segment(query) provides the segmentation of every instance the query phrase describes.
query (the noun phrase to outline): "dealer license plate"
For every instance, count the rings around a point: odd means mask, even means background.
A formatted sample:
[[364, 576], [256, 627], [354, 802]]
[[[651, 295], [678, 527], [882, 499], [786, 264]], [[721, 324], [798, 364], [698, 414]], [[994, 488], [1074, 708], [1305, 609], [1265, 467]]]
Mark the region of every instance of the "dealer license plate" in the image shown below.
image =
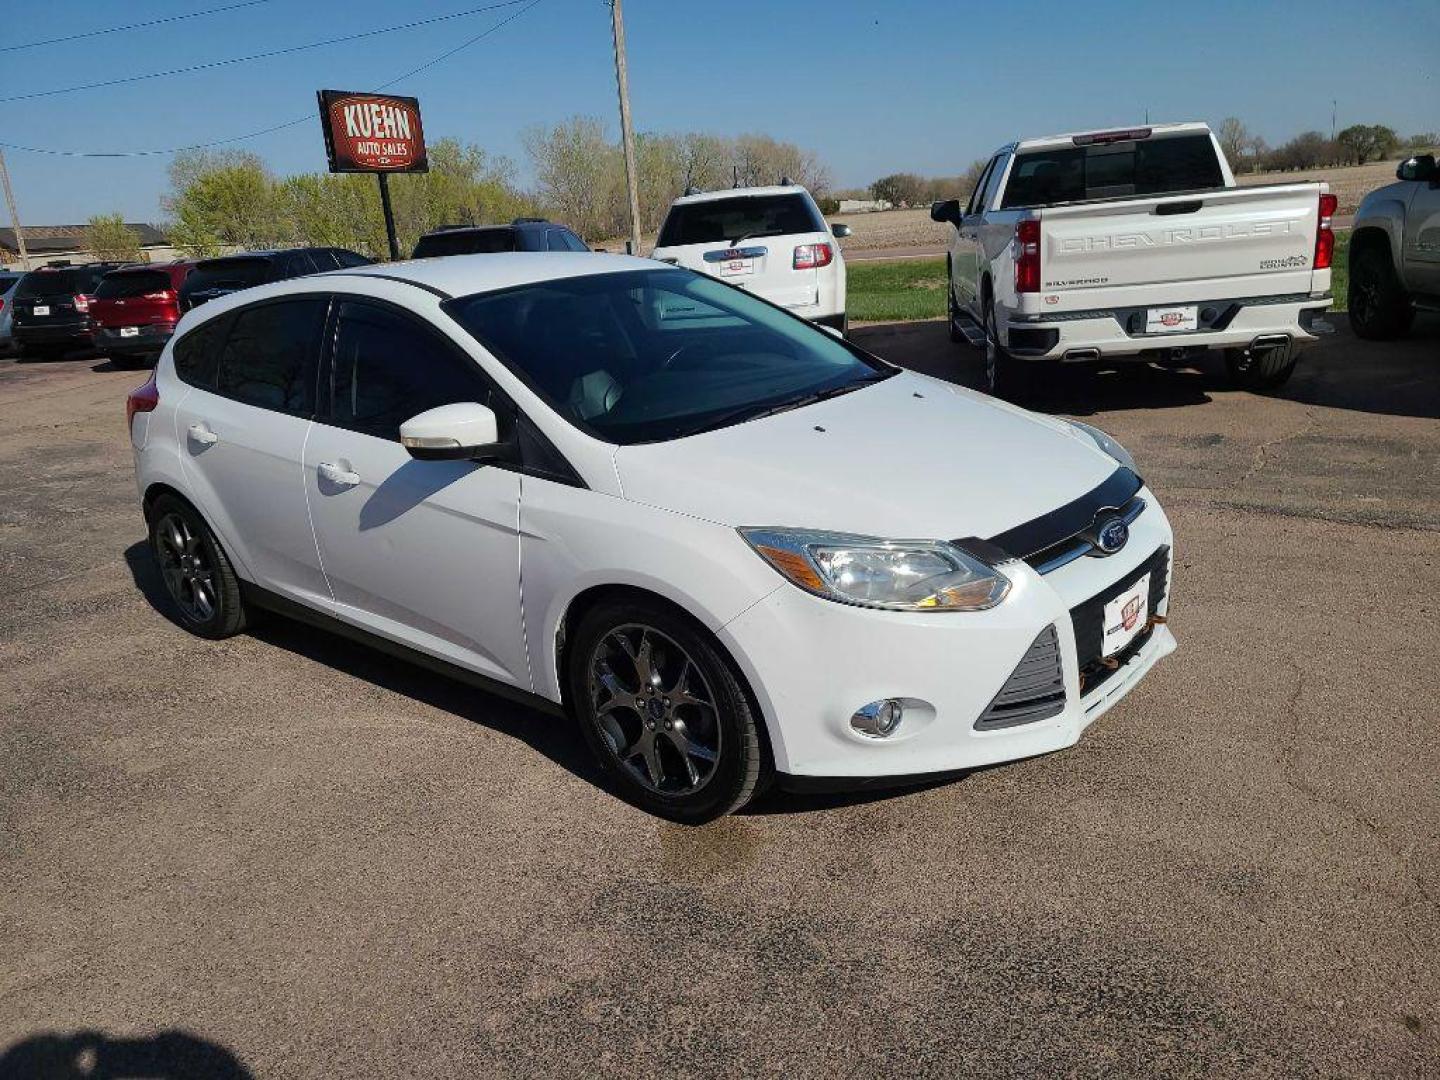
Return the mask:
[[1143, 630], [1148, 618], [1150, 573], [1146, 573], [1126, 591], [1105, 604], [1103, 618], [1102, 655], [1107, 658], [1124, 649]]
[[132, 327], [124, 327], [120, 328], [119, 333], [121, 337], [132, 337], [137, 336], [140, 328], [131, 326]]
[[751, 258], [738, 258], [723, 261], [719, 264], [720, 276], [732, 276], [753, 275], [755, 260]]
[[47, 305], [37, 305], [33, 307], [33, 315], [38, 316], [48, 316], [50, 313], [50, 307]]
[[1197, 305], [1147, 309], [1146, 333], [1153, 334], [1192, 332], [1198, 329]]

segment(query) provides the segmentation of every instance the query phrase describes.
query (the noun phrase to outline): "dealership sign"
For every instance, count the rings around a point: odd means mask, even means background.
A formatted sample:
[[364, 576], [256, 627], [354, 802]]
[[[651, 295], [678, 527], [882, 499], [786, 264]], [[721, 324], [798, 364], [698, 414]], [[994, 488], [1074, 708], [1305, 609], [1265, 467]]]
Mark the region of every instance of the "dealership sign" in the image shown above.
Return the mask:
[[426, 172], [428, 165], [418, 102], [415, 98], [365, 93], [322, 90], [318, 95], [330, 172]]

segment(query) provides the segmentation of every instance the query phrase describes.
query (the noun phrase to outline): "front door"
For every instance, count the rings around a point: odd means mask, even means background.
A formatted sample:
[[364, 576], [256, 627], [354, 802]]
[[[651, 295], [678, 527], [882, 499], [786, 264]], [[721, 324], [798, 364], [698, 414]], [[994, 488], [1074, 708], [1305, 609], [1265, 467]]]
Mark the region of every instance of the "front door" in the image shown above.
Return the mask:
[[305, 486], [321, 558], [339, 618], [525, 690], [531, 686], [521, 627], [518, 528], [520, 475], [502, 468], [465, 461], [418, 461], [399, 442], [399, 426], [414, 415], [443, 404], [470, 401], [496, 406], [489, 383], [471, 357], [415, 316], [377, 301], [339, 298], [329, 371], [328, 402], [308, 441], [305, 457]]

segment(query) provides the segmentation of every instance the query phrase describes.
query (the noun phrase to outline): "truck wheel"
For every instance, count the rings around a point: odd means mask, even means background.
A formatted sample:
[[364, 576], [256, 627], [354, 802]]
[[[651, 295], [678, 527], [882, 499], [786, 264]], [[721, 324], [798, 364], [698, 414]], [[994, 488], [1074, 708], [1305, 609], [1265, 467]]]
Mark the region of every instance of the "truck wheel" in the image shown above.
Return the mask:
[[1283, 346], [1274, 346], [1256, 350], [1236, 349], [1225, 349], [1225, 361], [1232, 384], [1238, 389], [1261, 391], [1275, 389], [1287, 381], [1293, 373], [1298, 363], [1299, 349], [1293, 342]]
[[968, 341], [958, 328], [959, 308], [954, 299], [952, 265], [951, 261], [947, 256], [947, 325], [949, 340], [953, 343], [960, 343]]
[[1403, 335], [1408, 331], [1414, 314], [1404, 290], [1395, 273], [1388, 246], [1372, 241], [1361, 247], [1350, 264], [1347, 306], [1351, 325], [1358, 337], [1371, 340], [1387, 340]]
[[987, 298], [985, 306], [985, 367], [987, 391], [993, 396], [1016, 402], [1029, 398], [1032, 388], [1032, 369], [1030, 363], [1014, 357], [1000, 345], [993, 303]]

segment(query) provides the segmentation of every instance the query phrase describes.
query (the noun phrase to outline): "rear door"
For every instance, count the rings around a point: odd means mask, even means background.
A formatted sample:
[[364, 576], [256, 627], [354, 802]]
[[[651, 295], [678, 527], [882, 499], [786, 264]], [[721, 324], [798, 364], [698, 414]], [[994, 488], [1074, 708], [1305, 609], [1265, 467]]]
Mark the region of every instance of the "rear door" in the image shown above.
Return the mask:
[[819, 297], [819, 271], [812, 267], [796, 268], [796, 248], [823, 242], [834, 247], [834, 240], [812, 201], [801, 191], [768, 194], [742, 195], [673, 205], [664, 224], [654, 256], [721, 279], [730, 284], [752, 291], [783, 307], [796, 308], [817, 304]]
[[517, 471], [465, 461], [418, 461], [399, 442], [399, 426], [414, 415], [443, 404], [470, 401], [496, 406], [493, 389], [473, 360], [439, 332], [405, 310], [367, 298], [341, 297], [337, 302], [327, 393], [329, 405], [306, 447], [304, 485], [323, 563], [340, 618], [518, 687], [530, 688], [521, 629], [518, 522], [521, 478]]
[[140, 326], [176, 322], [177, 312], [171, 274], [165, 269], [113, 271], [101, 279], [92, 298], [91, 315], [100, 326], [109, 327]]
[[980, 233], [986, 202], [986, 192], [991, 188], [1001, 156], [996, 154], [984, 169], [964, 209], [952, 247], [951, 262], [951, 274], [957, 303], [963, 308], [971, 310], [978, 319], [981, 314], [978, 303], [980, 268]]
[[319, 348], [328, 299], [314, 294], [262, 302], [219, 317], [224, 336], [205, 343], [215, 354], [190, 357], [186, 351], [191, 338], [208, 328], [209, 323], [186, 335], [176, 346], [176, 372], [194, 387], [176, 406], [177, 440], [182, 450], [182, 467], [203, 511], [261, 587], [313, 606], [328, 606], [330, 596], [319, 564], [307, 509], [301, 464], [315, 406]]
[[1406, 256], [1404, 275], [1406, 283], [1411, 290], [1440, 297], [1440, 184], [1432, 181], [1412, 183], [1413, 192], [1406, 214], [1404, 247]]

